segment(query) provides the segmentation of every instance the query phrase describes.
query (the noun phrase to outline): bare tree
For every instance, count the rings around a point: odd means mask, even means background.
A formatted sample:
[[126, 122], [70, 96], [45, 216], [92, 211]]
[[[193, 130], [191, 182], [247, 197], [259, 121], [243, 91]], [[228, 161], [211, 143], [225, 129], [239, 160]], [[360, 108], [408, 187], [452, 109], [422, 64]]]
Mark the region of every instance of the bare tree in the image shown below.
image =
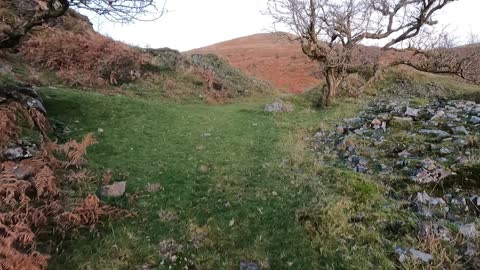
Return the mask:
[[407, 65], [421, 71], [440, 74], [450, 74], [458, 76], [466, 80], [476, 83], [480, 83], [480, 44], [475, 44], [475, 36], [472, 34], [466, 41], [467, 45], [460, 45], [459, 40], [450, 30], [449, 32], [446, 26], [439, 30], [432, 28], [423, 28], [419, 34], [408, 41], [408, 46], [407, 50], [411, 52], [409, 56], [405, 55], [400, 59], [398, 59], [391, 63], [390, 66], [402, 64]]
[[164, 13], [164, 8], [158, 9], [155, 4], [155, 0], [3, 0], [0, 4], [0, 10], [8, 11], [4, 14], [0, 11], [0, 49], [12, 48], [19, 44], [22, 38], [35, 27], [45, 24], [56, 18], [63, 16], [70, 8], [87, 10], [103, 16], [112, 21], [126, 23], [137, 20], [153, 20], [158, 18]]
[[394, 47], [407, 40], [416, 36], [424, 26], [437, 24], [433, 17], [435, 13], [456, 0], [269, 0], [267, 13], [272, 16], [276, 24], [280, 24], [286, 26], [297, 35], [304, 53], [311, 59], [319, 62], [322, 66], [327, 85], [326, 105], [330, 105], [334, 100], [338, 87], [348, 74], [356, 71], [360, 67], [354, 62], [355, 52], [361, 43], [367, 40], [386, 40], [384, 49]]

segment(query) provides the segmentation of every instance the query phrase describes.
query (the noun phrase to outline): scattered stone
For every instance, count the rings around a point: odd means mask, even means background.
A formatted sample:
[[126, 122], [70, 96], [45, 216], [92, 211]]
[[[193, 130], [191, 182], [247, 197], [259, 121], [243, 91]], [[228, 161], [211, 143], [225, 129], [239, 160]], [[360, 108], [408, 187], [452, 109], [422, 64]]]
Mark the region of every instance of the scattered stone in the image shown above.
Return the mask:
[[444, 155], [450, 154], [451, 152], [451, 150], [445, 147], [443, 147], [440, 149], [440, 153]]
[[417, 197], [416, 197], [415, 201], [422, 204], [439, 205], [444, 205], [447, 203], [441, 198], [433, 198], [428, 195], [424, 190], [422, 193], [417, 193]]
[[374, 126], [380, 126], [382, 125], [382, 121], [377, 118], [373, 119], [375, 120], [372, 120], [371, 124]]
[[356, 173], [357, 172], [360, 173], [364, 173], [368, 172], [368, 168], [365, 166], [361, 165], [357, 165], [357, 167], [356, 165], [354, 169]]
[[432, 171], [434, 170], [438, 167], [436, 166], [434, 161], [430, 159], [425, 159], [421, 161], [421, 164], [422, 168], [427, 169], [425, 170]]
[[363, 119], [359, 117], [355, 117], [353, 118], [348, 118], [344, 119], [344, 121], [348, 127], [353, 128], [357, 128], [361, 126], [363, 121]]
[[361, 157], [355, 156], [356, 157], [352, 157], [352, 161], [353, 163], [358, 165], [367, 166], [369, 162], [367, 159]]
[[417, 118], [419, 113], [420, 109], [416, 109], [409, 107], [408, 108], [407, 106], [406, 111], [404, 114], [405, 116], [410, 117]]
[[257, 262], [253, 261], [247, 261], [243, 260], [240, 262], [240, 266], [239, 269], [242, 270], [261, 270], [261, 267]]
[[452, 198], [451, 198], [450, 202], [452, 205], [461, 206], [465, 206], [466, 204], [466, 199], [462, 197], [454, 197]]
[[473, 125], [480, 124], [480, 117], [474, 116], [472, 116], [469, 121], [471, 122], [469, 123], [475, 124]]
[[445, 241], [450, 241], [452, 238], [450, 233], [448, 229], [444, 226], [436, 223], [427, 222], [423, 222], [419, 225], [418, 236], [422, 238], [427, 238], [432, 236], [432, 235], [437, 238], [439, 238]]
[[469, 144], [465, 141], [467, 140], [461, 139], [456, 139], [454, 142], [455, 144], [461, 146], [465, 146]]
[[453, 173], [442, 168], [437, 168], [436, 170], [430, 171], [424, 169], [420, 169], [411, 179], [415, 182], [421, 184], [432, 183], [436, 183], [441, 181], [449, 176], [453, 175]]
[[422, 134], [437, 136], [438, 137], [448, 137], [450, 134], [448, 132], [440, 130], [422, 129], [418, 132]]
[[38, 149], [36, 145], [25, 142], [22, 142], [20, 145], [4, 150], [2, 154], [5, 159], [15, 161], [13, 160], [18, 160], [30, 158], [34, 156], [38, 153]]
[[394, 252], [399, 256], [398, 258], [399, 262], [403, 263], [404, 262], [408, 259], [408, 254], [406, 250], [405, 250], [401, 247], [396, 247]]
[[395, 165], [400, 168], [403, 168], [409, 165], [409, 162], [406, 160], [400, 160], [396, 161]]
[[200, 135], [203, 137], [210, 137], [211, 135], [211, 133], [204, 133]]
[[459, 126], [452, 128], [453, 133], [457, 135], [468, 135], [469, 133], [467, 129], [463, 126]]
[[410, 248], [409, 251], [410, 254], [413, 259], [416, 259], [421, 261], [425, 263], [429, 263], [432, 259], [433, 261], [433, 257], [432, 255], [412, 248]]
[[345, 129], [342, 125], [338, 125], [337, 128], [337, 133], [340, 134], [344, 134], [345, 133]]
[[407, 150], [405, 150], [403, 151], [399, 153], [398, 152], [398, 156], [403, 158], [407, 158], [411, 156], [411, 152], [410, 154]]
[[100, 196], [104, 198], [117, 198], [123, 196], [126, 190], [126, 181], [121, 181], [123, 182], [114, 182], [113, 184], [109, 185], [105, 185], [100, 188]]
[[474, 204], [473, 205], [480, 207], [480, 197], [476, 195], [473, 195], [469, 197], [470, 201]]
[[433, 261], [433, 257], [432, 255], [412, 248], [408, 249], [408, 251], [402, 248], [402, 247], [399, 247], [395, 248], [395, 253], [399, 255], [398, 261], [402, 263], [408, 260], [409, 259], [413, 259], [422, 261], [424, 263], [429, 263], [432, 259]]
[[441, 118], [445, 115], [445, 111], [441, 110], [440, 110], [430, 119], [432, 120], [436, 120]]
[[420, 204], [414, 203], [412, 208], [416, 215], [420, 217], [426, 218], [430, 218], [433, 217], [433, 213], [431, 209]]
[[281, 100], [277, 100], [272, 103], [265, 105], [264, 111], [267, 112], [273, 113], [292, 112], [293, 110], [293, 105], [286, 103]]
[[469, 223], [471, 224], [467, 224], [459, 226], [459, 233], [465, 237], [471, 239], [473, 239], [477, 237], [478, 236], [478, 232], [474, 223]]

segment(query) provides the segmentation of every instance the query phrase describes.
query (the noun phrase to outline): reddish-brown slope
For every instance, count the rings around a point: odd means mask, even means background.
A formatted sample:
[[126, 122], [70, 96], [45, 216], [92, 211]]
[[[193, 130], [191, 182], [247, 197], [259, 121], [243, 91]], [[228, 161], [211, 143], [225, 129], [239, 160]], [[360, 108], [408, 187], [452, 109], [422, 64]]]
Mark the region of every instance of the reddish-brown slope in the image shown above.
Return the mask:
[[241, 69], [257, 77], [271, 82], [276, 86], [287, 92], [299, 93], [322, 82], [314, 75], [318, 70], [318, 66], [307, 58], [302, 52], [298, 43], [290, 40], [285, 36], [270, 33], [268, 34], [257, 34], [232, 40], [193, 50], [188, 53], [213, 53], [226, 58], [232, 65]]

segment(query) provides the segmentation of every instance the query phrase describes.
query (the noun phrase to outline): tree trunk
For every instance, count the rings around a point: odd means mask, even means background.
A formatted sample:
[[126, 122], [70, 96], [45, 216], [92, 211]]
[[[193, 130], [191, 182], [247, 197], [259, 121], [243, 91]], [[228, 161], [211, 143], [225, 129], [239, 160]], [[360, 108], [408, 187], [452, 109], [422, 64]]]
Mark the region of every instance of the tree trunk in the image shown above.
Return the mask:
[[341, 81], [341, 80], [333, 68], [326, 68], [325, 72], [325, 76], [327, 84], [327, 92], [325, 102], [326, 106], [331, 106], [335, 100], [336, 95], [336, 91]]

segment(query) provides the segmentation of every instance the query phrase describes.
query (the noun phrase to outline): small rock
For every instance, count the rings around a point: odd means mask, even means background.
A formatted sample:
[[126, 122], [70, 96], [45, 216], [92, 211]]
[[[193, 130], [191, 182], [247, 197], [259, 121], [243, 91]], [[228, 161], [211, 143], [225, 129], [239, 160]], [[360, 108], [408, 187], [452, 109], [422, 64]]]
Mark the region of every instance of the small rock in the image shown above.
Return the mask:
[[375, 120], [372, 120], [371, 124], [374, 126], [380, 126], [382, 125], [382, 121], [377, 118], [373, 119]]
[[419, 109], [415, 109], [410, 107], [407, 107], [406, 110], [407, 111], [403, 114], [406, 116], [415, 118], [418, 117], [419, 111], [420, 111]]
[[420, 217], [426, 218], [430, 218], [433, 217], [433, 213], [431, 209], [420, 204], [414, 203], [412, 208], [416, 215]]
[[459, 126], [452, 128], [453, 133], [457, 135], [468, 135], [469, 133], [467, 129], [463, 126]]
[[474, 116], [472, 116], [469, 121], [471, 122], [469, 123], [475, 124], [473, 125], [480, 124], [480, 117]]
[[239, 269], [242, 270], [261, 270], [261, 267], [257, 262], [253, 261], [247, 261], [243, 260], [240, 262], [240, 266]]
[[436, 120], [444, 116], [445, 115], [445, 111], [441, 110], [437, 112], [431, 119], [432, 120]]
[[121, 181], [123, 182], [114, 182], [113, 184], [109, 185], [105, 185], [100, 188], [100, 196], [104, 198], [115, 198], [123, 196], [125, 192], [126, 188], [126, 181]]
[[402, 168], [408, 166], [409, 162], [406, 160], [400, 160], [396, 161], [395, 165], [400, 168]]
[[104, 129], [100, 128], [99, 127], [97, 131], [99, 132], [97, 133], [103, 133], [104, 131]]
[[471, 195], [473, 196], [469, 196], [471, 197], [469, 198], [472, 203], [476, 206], [479, 206], [480, 208], [480, 197], [476, 195]]
[[463, 236], [467, 238], [472, 239], [476, 238], [478, 236], [478, 232], [474, 223], [469, 223], [471, 224], [467, 224], [459, 226], [459, 233], [463, 235]]
[[356, 165], [358, 166], [355, 166], [354, 171], [355, 169], [355, 172], [361, 173], [365, 173], [369, 170], [368, 169], [366, 166], [360, 165]]
[[277, 113], [288, 112], [292, 112], [293, 110], [293, 105], [284, 102], [280, 100], [277, 100], [272, 103], [268, 104], [265, 105], [264, 111], [266, 112]]
[[441, 130], [437, 130], [421, 129], [419, 132], [419, 133], [429, 135], [433, 135], [439, 137], [448, 137], [449, 135], [449, 133]]
[[355, 156], [351, 158], [353, 163], [358, 165], [367, 166], [369, 162], [367, 159], [361, 157]]
[[434, 170], [438, 167], [436, 166], [434, 161], [430, 159], [425, 159], [421, 161], [421, 164], [422, 168], [427, 169], [425, 170], [432, 171]]
[[411, 248], [409, 249], [409, 253], [410, 253], [412, 258], [417, 259], [425, 263], [429, 263], [432, 259], [433, 261], [433, 257], [432, 255], [415, 249]]
[[431, 236], [433, 236], [437, 238], [439, 238], [445, 241], [450, 241], [452, 238], [448, 229], [442, 225], [434, 223], [428, 222], [422, 222], [419, 227], [418, 234], [419, 237], [423, 238], [427, 238]]
[[447, 148], [443, 147], [440, 149], [440, 153], [446, 155], [452, 153], [450, 152], [452, 151]]
[[348, 118], [344, 119], [344, 121], [348, 127], [353, 128], [360, 128], [358, 127], [362, 126], [363, 119], [359, 117], [355, 117], [353, 118]]
[[399, 158], [400, 157], [406, 158], [411, 156], [411, 152], [410, 154], [407, 150], [405, 150], [399, 153], [398, 154]]
[[460, 206], [464, 206], [468, 203], [466, 203], [466, 199], [462, 197], [455, 197], [451, 198], [450, 203], [453, 205]]
[[400, 260], [398, 261], [402, 263], [404, 262], [408, 259], [408, 255], [406, 250], [405, 250], [401, 247], [396, 247], [394, 252], [399, 256], [398, 260]]
[[422, 204], [439, 205], [443, 205], [447, 203], [441, 198], [434, 198], [430, 197], [425, 191], [421, 193], [417, 193], [417, 197], [416, 197], [415, 201]]
[[442, 168], [437, 168], [436, 170], [430, 171], [424, 169], [420, 169], [416, 174], [416, 175], [412, 177], [412, 180], [417, 183], [421, 184], [432, 183], [436, 183], [441, 181], [449, 176], [453, 175], [453, 173]]
[[342, 125], [338, 125], [337, 128], [337, 133], [340, 134], [344, 134], [345, 133], [345, 129]]
[[3, 151], [3, 155], [5, 159], [10, 160], [17, 160], [30, 158], [34, 156], [38, 152], [38, 148], [33, 144], [26, 143], [15, 147], [9, 148]]
[[436, 160], [441, 163], [444, 163], [448, 162], [448, 159], [443, 157], [440, 157]]
[[466, 140], [462, 139], [458, 139], [454, 141], [455, 144], [461, 146], [466, 146], [468, 143], [467, 144]]

